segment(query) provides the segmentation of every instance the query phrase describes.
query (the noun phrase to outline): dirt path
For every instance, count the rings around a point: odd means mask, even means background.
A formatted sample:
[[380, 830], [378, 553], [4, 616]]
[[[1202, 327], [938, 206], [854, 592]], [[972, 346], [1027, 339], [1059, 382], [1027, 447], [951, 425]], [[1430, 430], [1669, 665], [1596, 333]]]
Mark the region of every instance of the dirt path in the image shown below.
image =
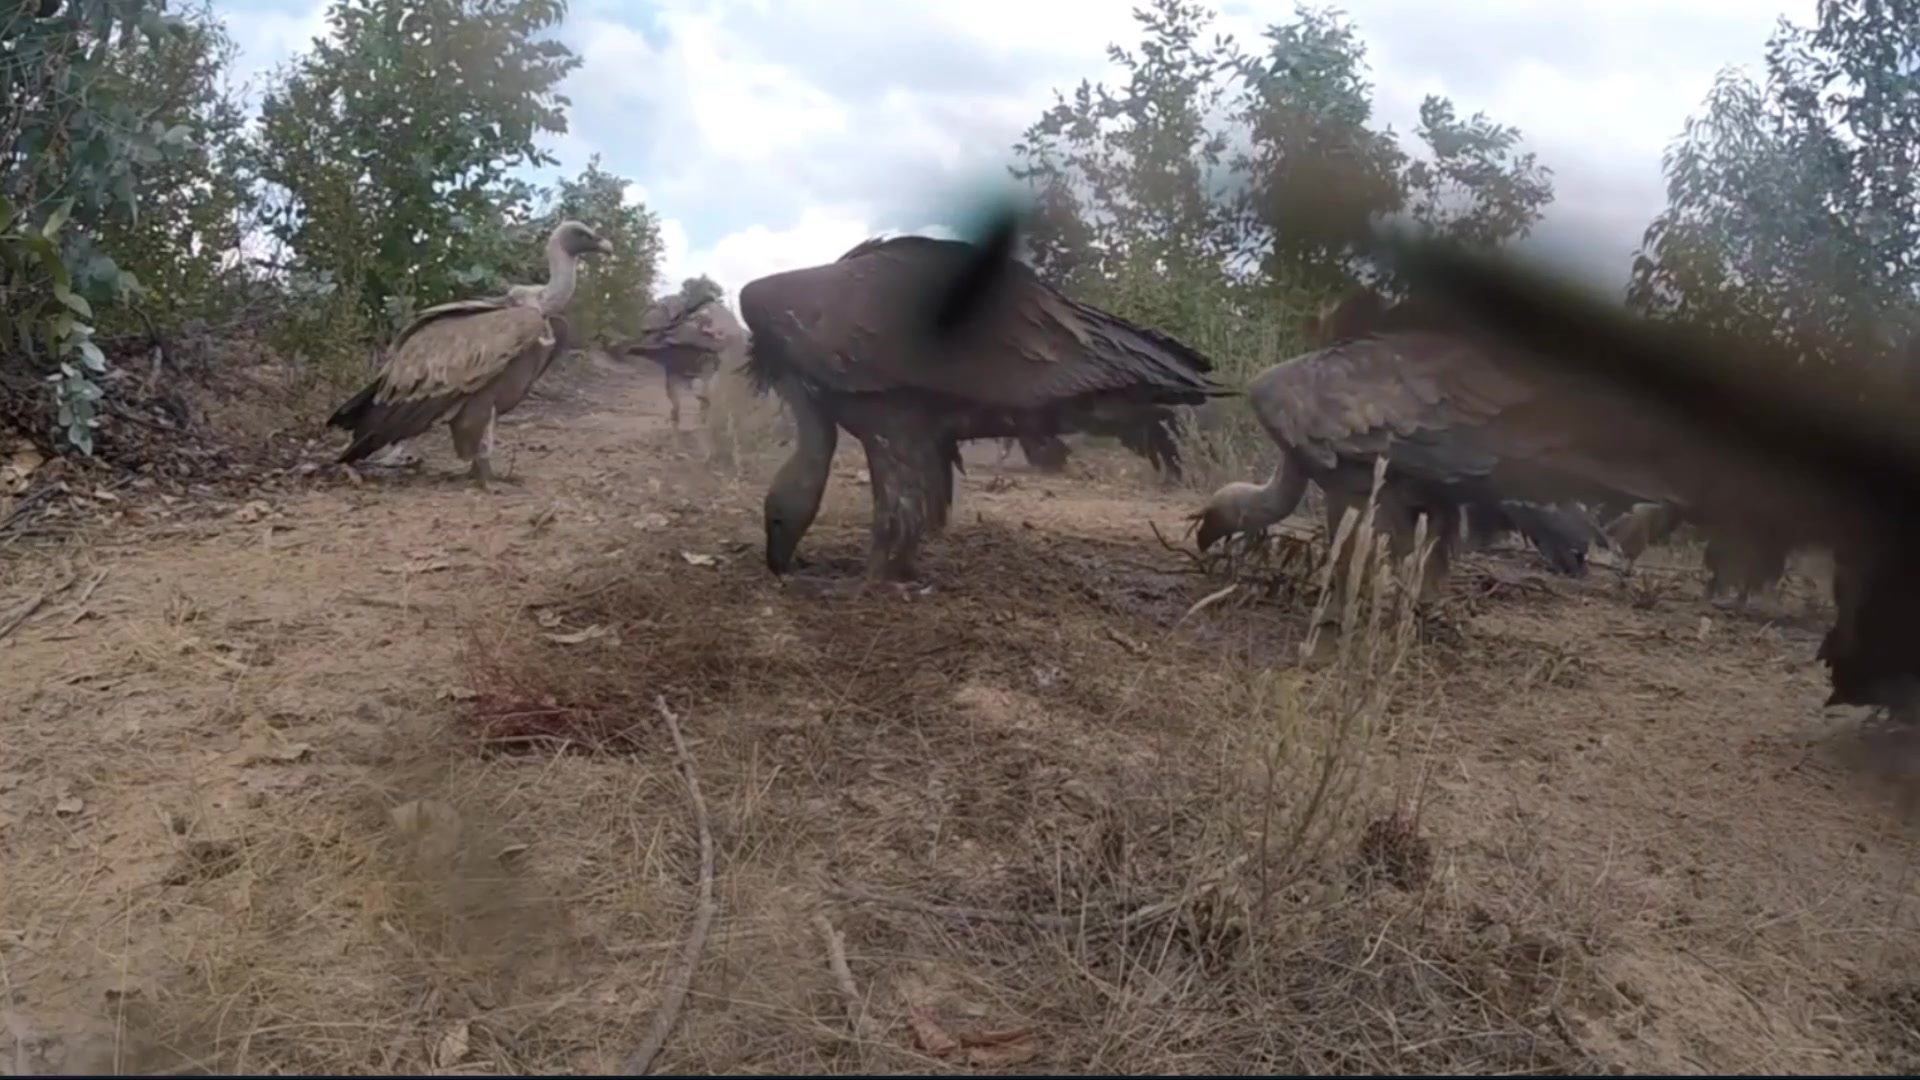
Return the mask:
[[[1216, 1030], [1175, 1032], [1158, 1000], [1207, 997], [1160, 952], [1149, 987], [1076, 953], [1072, 975], [1008, 974], [1034, 944], [1001, 947], [966, 929], [863, 918], [851, 966], [877, 1026], [852, 1040], [809, 911], [851, 867], [903, 886], [1059, 905], [1148, 885], [1077, 861], [1120, 821], [1197, 905], [1198, 851], [1222, 826], [1134, 824], [1200, 804], [1190, 778], [1222, 772], [1228, 716], [1129, 671], [1151, 653], [1219, 668], [1220, 687], [1243, 684], [1299, 637], [1294, 615], [1223, 609], [1154, 645], [1207, 584], [1180, 576], [1145, 533], [1148, 519], [1172, 535], [1191, 496], [993, 469], [994, 448], [975, 450], [949, 537], [935, 542], [936, 594], [914, 600], [925, 627], [837, 642], [820, 601], [771, 584], [758, 565], [759, 466], [738, 477], [707, 470], [692, 436], [670, 433], [656, 380], [590, 370], [570, 393], [514, 415], [500, 436], [517, 482], [491, 495], [428, 478], [326, 483], [204, 523], [133, 525], [18, 579], [23, 592], [65, 573], [77, 580], [0, 645], [0, 988], [11, 1002], [1, 1072], [28, 1066], [70, 1073], [184, 1058], [232, 1071], [605, 1069], [630, 1047], [652, 1008], [695, 888], [685, 793], [653, 716], [624, 718], [651, 731], [639, 755], [475, 755], [455, 729], [490, 671], [524, 641], [579, 660], [578, 684], [532, 691], [550, 712], [617, 677], [658, 679], [632, 700], [703, 684], [737, 711], [689, 720], [720, 820], [722, 932], [703, 960], [678, 1049], [662, 1069], [1110, 1068], [1127, 1061], [1196, 1069], [1216, 1052], [1248, 1063], [1359, 1062], [1306, 1044], [1239, 1046]], [[1675, 592], [1636, 607], [1610, 575], [1547, 580], [1509, 560], [1456, 646], [1431, 650], [1390, 744], [1438, 857], [1422, 900], [1371, 899], [1373, 953], [1339, 960], [1350, 971], [1385, 964], [1419, 911], [1461, 936], [1407, 945], [1406, 979], [1476, 948], [1471, 987], [1418, 991], [1437, 1036], [1495, 1046], [1455, 1060], [1414, 1039], [1380, 1062], [1703, 1072], [1885, 1070], [1914, 1062], [1912, 844], [1898, 792], [1900, 754], [1821, 717], [1810, 629], [1724, 614]], [[867, 499], [849, 453], [808, 549], [827, 562], [857, 562]], [[936, 1006], [950, 1017], [1018, 1019], [1020, 1052], [943, 1051], [922, 1023]], [[739, 614], [727, 639], [696, 652], [673, 604]], [[1239, 1016], [1274, 1039], [1272, 1014], [1210, 999], [1191, 1015]], [[941, 674], [885, 675], [888, 649], [911, 646]], [[458, 815], [461, 842], [429, 858], [443, 814]], [[430, 473], [455, 468], [438, 435], [423, 441]], [[846, 667], [790, 663], [795, 641]], [[1252, 642], [1262, 659], [1245, 670], [1218, 659]], [[589, 602], [591, 581], [627, 582]]]

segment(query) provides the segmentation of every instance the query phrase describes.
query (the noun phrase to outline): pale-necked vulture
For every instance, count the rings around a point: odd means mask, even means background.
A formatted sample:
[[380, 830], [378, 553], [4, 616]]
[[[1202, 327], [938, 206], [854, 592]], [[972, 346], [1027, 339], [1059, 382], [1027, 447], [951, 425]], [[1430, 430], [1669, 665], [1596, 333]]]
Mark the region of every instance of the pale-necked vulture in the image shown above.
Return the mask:
[[700, 423], [705, 424], [710, 408], [710, 383], [728, 343], [726, 334], [715, 323], [717, 314], [726, 311], [716, 295], [702, 294], [690, 299], [680, 295], [666, 297], [649, 306], [639, 338], [615, 347], [616, 354], [646, 358], [661, 368], [670, 408], [671, 423], [676, 431], [680, 429], [682, 396], [690, 392], [698, 401]]
[[[841, 427], [858, 439], [867, 453], [873, 501], [869, 578], [898, 581], [913, 577], [915, 556], [924, 532], [942, 528], [950, 506], [959, 442], [972, 439], [1054, 435], [1074, 431], [1117, 434], [1170, 407], [1232, 393], [1209, 379], [1210, 361], [1176, 340], [1071, 299], [1044, 282], [1018, 261], [969, 287], [955, 281], [998, 257], [964, 242], [909, 236], [865, 241], [831, 264], [762, 277], [740, 290], [740, 307], [752, 339], [747, 371], [758, 388], [777, 391], [793, 413], [798, 432], [795, 452], [777, 474], [764, 502], [767, 566], [785, 574], [818, 509]], [[925, 331], [948, 316], [927, 303], [955, 290], [970, 294], [969, 308], [996, 312], [985, 332], [973, 333], [970, 309], [938, 343]]]
[[1329, 536], [1349, 508], [1361, 510], [1372, 489], [1375, 457], [1386, 456], [1388, 467], [1376, 521], [1390, 537], [1397, 558], [1410, 549], [1418, 514], [1427, 515], [1433, 544], [1422, 592], [1430, 598], [1446, 578], [1464, 520], [1479, 541], [1510, 530], [1526, 536], [1558, 573], [1582, 574], [1590, 541], [1604, 538], [1582, 512], [1553, 504], [1598, 490], [1527, 477], [1526, 446], [1490, 443], [1479, 436], [1488, 415], [1515, 392], [1459, 337], [1447, 335], [1440, 314], [1417, 304], [1385, 305], [1369, 290], [1348, 297], [1308, 327], [1326, 346], [1268, 368], [1248, 383], [1247, 397], [1261, 425], [1282, 451], [1281, 461], [1266, 484], [1232, 483], [1218, 490], [1199, 513], [1198, 542], [1203, 551], [1225, 536], [1260, 531], [1292, 514], [1311, 480], [1325, 495]]
[[[1611, 492], [1676, 505], [1711, 531], [1774, 537], [1777, 543], [1826, 547], [1833, 552], [1836, 617], [1817, 654], [1831, 673], [1828, 704], [1884, 706], [1911, 718], [1920, 704], [1920, 520], [1920, 392], [1861, 363], [1823, 370], [1801, 364], [1777, 345], [1638, 318], [1592, 293], [1556, 282], [1548, 272], [1436, 241], [1385, 237], [1379, 249], [1422, 300], [1444, 305], [1455, 328], [1414, 349], [1346, 346], [1346, 365], [1395, 367], [1402, 374], [1387, 402], [1350, 401], [1354, 411], [1420, 406], [1444, 417], [1457, 438], [1438, 445], [1420, 423], [1381, 429], [1377, 443], [1404, 460], [1435, 462], [1511, 497], [1603, 499]], [[914, 329], [930, 348], [987, 333], [1007, 319], [992, 298], [1010, 273], [1020, 214], [998, 207], [969, 264], [931, 286]]]
[[610, 254], [612, 245], [580, 221], [564, 221], [553, 230], [545, 246], [550, 276], [544, 286], [519, 285], [496, 297], [449, 302], [425, 309], [399, 334], [381, 371], [369, 384], [332, 414], [327, 424], [352, 431], [353, 439], [337, 459], [345, 464], [357, 461], [391, 444], [420, 435], [442, 419], [448, 419], [455, 450], [461, 460], [471, 462], [469, 474], [484, 490], [492, 479], [490, 464], [496, 417], [513, 410], [556, 357], [569, 348], [569, 328], [562, 314], [574, 295], [579, 257], [591, 253]]

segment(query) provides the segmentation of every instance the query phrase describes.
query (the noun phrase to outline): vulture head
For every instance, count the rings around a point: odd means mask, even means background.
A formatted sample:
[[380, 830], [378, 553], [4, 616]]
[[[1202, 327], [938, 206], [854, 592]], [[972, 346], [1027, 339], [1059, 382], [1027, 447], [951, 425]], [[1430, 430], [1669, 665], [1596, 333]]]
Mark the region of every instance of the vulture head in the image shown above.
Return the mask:
[[577, 257], [589, 254], [611, 255], [614, 251], [612, 243], [578, 220], [565, 220], [555, 227], [549, 238], [549, 245], [568, 255]]
[[774, 575], [783, 575], [793, 568], [797, 549], [801, 539], [808, 530], [817, 508], [817, 502], [809, 497], [810, 493], [792, 485], [776, 485], [768, 491], [763, 504], [766, 566]]

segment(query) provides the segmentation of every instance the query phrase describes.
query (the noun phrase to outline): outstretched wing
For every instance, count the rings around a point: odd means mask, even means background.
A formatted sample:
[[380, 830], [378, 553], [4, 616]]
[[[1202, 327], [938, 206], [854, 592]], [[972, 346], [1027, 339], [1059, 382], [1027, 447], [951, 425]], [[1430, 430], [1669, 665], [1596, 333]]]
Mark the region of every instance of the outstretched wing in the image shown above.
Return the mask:
[[925, 333], [928, 300], [944, 294], [939, 282], [964, 271], [976, 258], [972, 244], [921, 237], [900, 237], [862, 243], [835, 263], [760, 278], [740, 291], [742, 314], [754, 337], [757, 367], [773, 361], [815, 383], [839, 392], [927, 391], [988, 408], [1034, 409], [1089, 395], [1121, 394], [1159, 402], [1197, 404], [1207, 396], [1229, 393], [1205, 376], [1213, 367], [1203, 355], [1170, 337], [1073, 300], [1042, 282], [1029, 267], [1013, 262], [993, 283], [980, 311], [968, 313], [968, 325], [942, 343]]
[[489, 301], [467, 301], [428, 310], [404, 332], [380, 375], [329, 419], [331, 425], [350, 428], [356, 437], [339, 458], [350, 463], [388, 445], [423, 433], [466, 397], [496, 379], [520, 354], [537, 345], [553, 346], [557, 339], [546, 318], [537, 308], [520, 305], [501, 306]]

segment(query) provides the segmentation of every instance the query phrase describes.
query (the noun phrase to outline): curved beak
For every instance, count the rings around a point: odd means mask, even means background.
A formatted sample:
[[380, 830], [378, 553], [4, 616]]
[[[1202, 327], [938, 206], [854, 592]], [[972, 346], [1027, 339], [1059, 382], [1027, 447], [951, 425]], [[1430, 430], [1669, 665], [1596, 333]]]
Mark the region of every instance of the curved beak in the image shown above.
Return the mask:
[[597, 239], [594, 250], [602, 254], [611, 255], [614, 253], [614, 248], [610, 241], [603, 237]]

